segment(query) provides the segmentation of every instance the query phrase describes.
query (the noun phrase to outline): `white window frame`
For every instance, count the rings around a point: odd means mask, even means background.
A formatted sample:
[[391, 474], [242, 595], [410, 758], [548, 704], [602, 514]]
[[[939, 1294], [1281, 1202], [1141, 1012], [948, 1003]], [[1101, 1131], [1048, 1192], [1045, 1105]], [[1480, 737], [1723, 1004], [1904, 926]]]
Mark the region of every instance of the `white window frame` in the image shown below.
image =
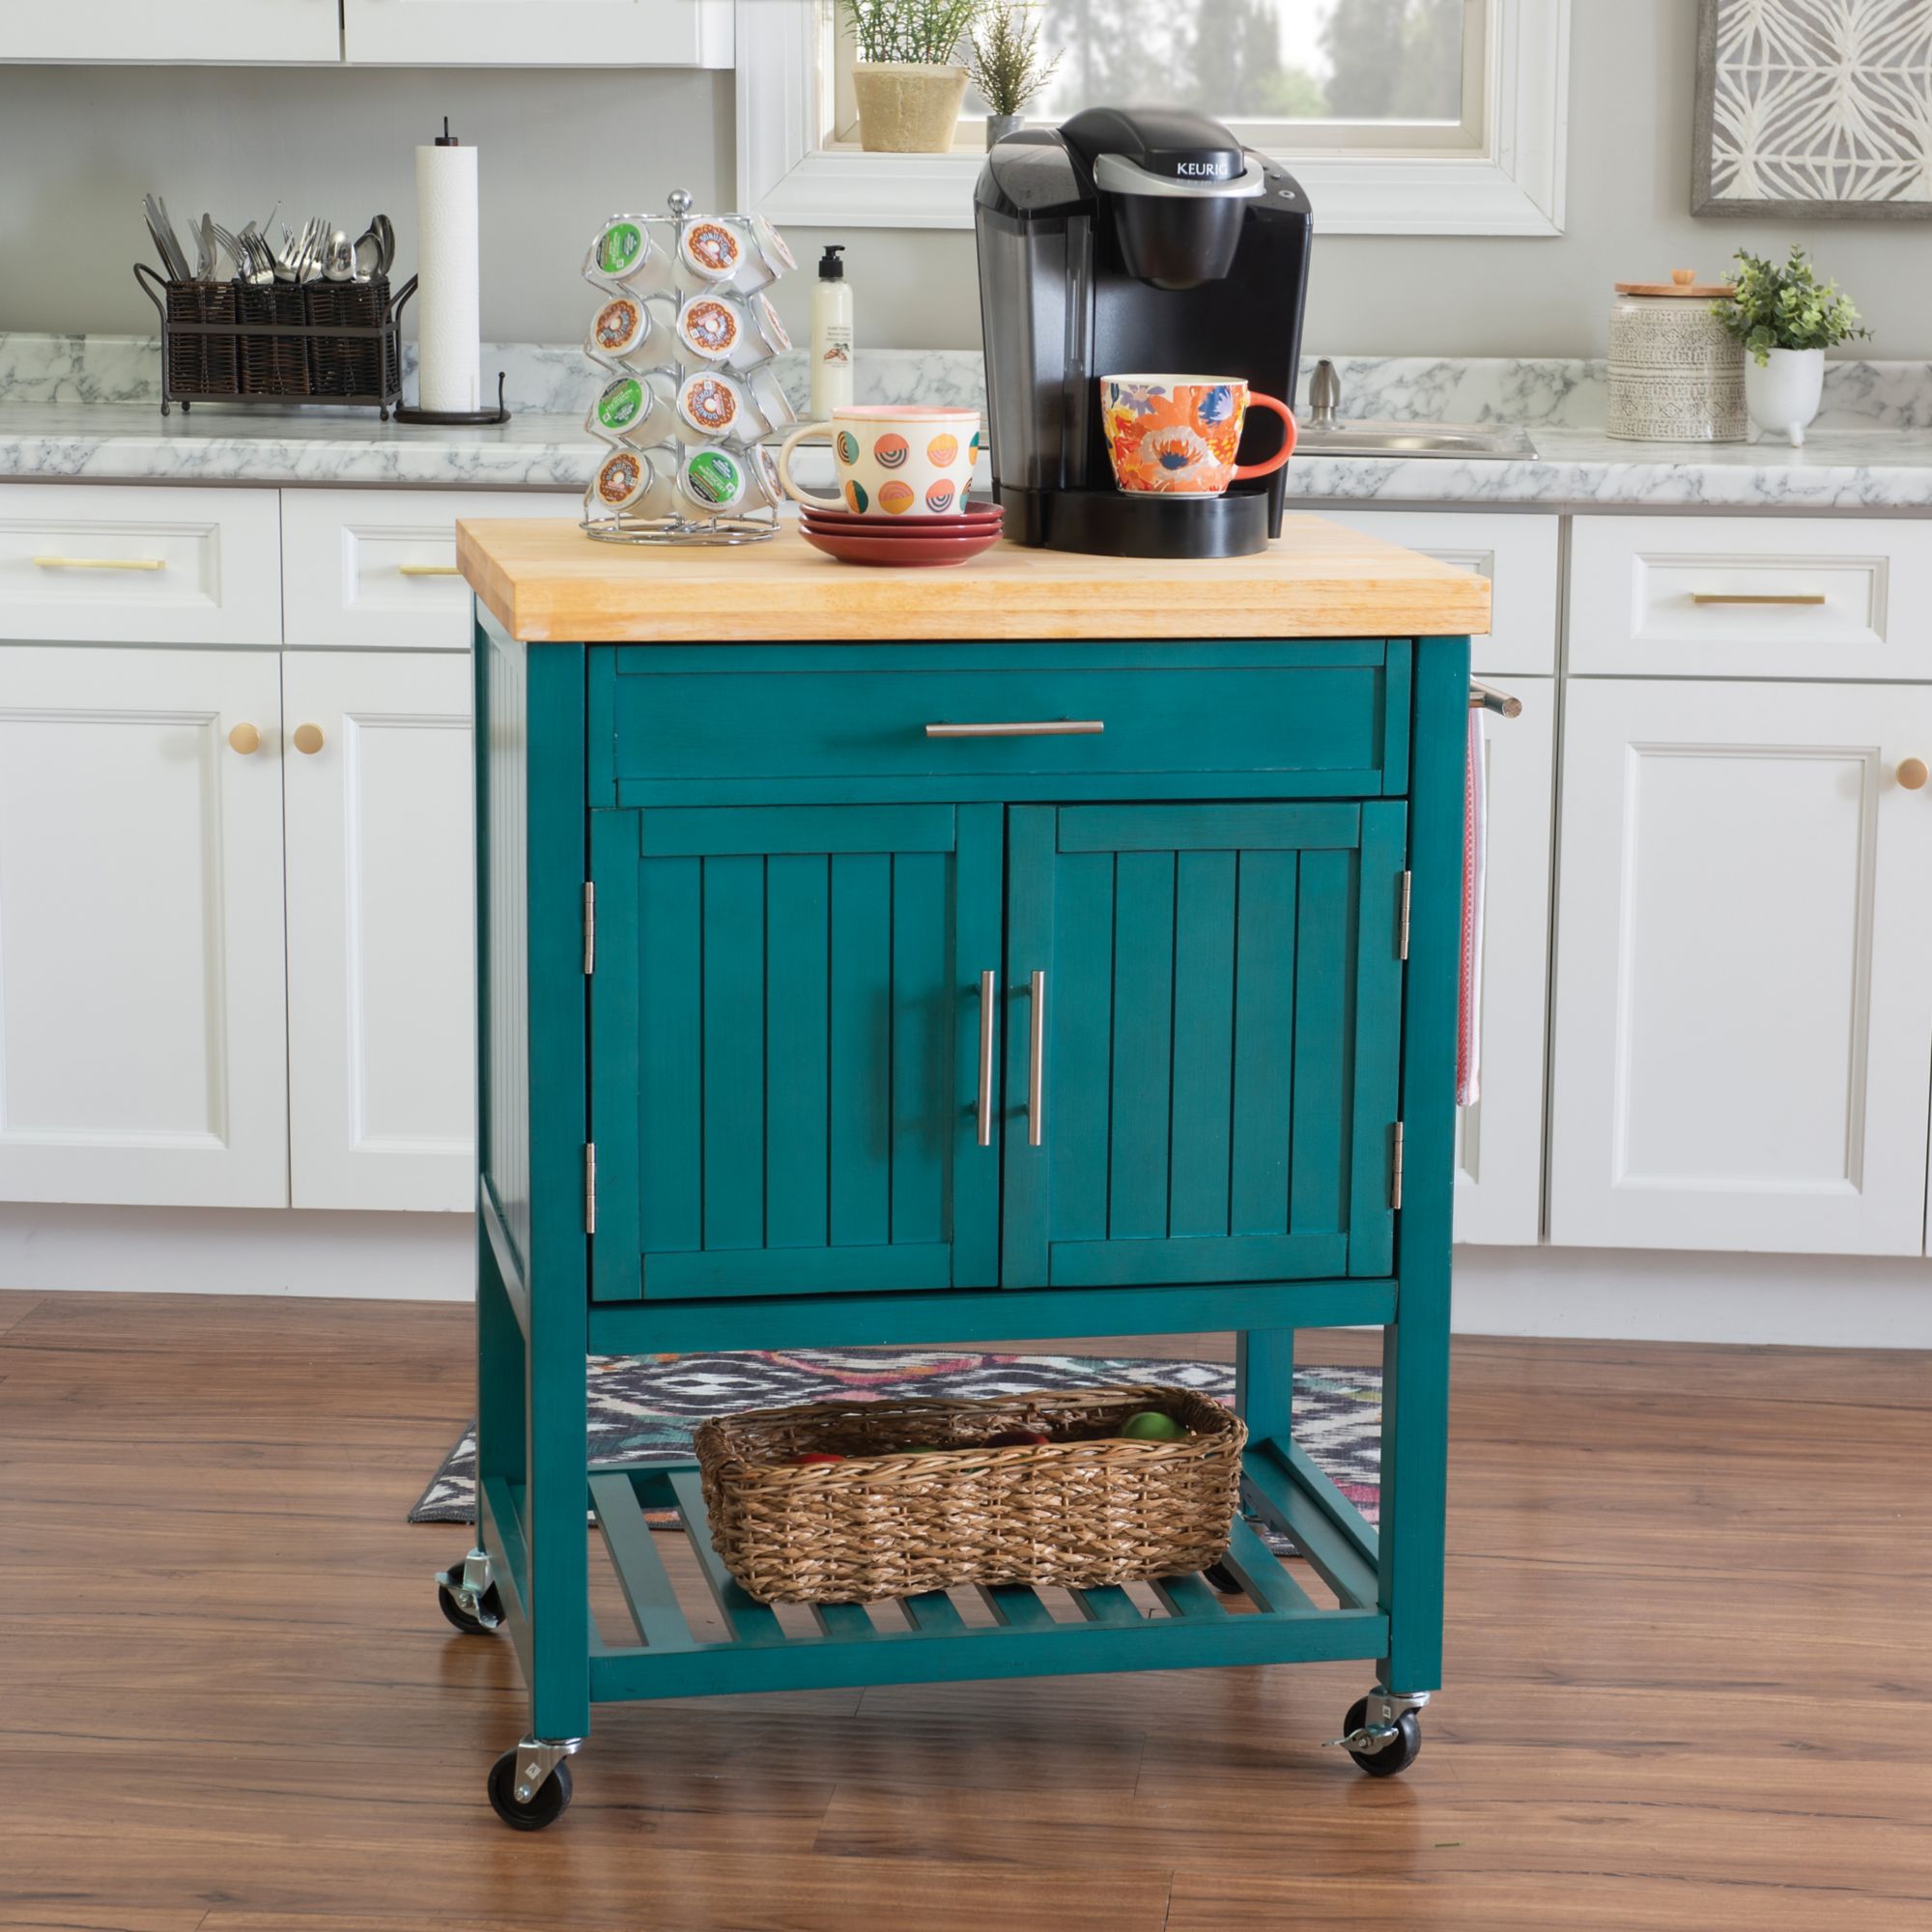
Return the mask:
[[[1325, 154], [1315, 148], [1284, 157], [1311, 197], [1319, 232], [1334, 234], [1551, 236], [1563, 233], [1571, 0], [1492, 0], [1486, 95], [1491, 104], [1489, 152], [1476, 156], [1408, 154]], [[737, 0], [737, 200], [778, 222], [811, 226], [970, 228], [972, 192], [983, 156], [968, 151], [907, 156], [819, 147], [818, 0]]]

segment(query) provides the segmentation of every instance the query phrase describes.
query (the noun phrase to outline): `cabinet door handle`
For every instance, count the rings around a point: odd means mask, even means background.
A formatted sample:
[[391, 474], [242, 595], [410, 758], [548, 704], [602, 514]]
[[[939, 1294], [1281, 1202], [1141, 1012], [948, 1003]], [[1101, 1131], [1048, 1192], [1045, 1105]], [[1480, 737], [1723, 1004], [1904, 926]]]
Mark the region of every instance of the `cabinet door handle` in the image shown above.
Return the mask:
[[157, 572], [166, 569], [165, 559], [152, 558], [125, 559], [78, 557], [59, 555], [36, 555], [31, 559], [36, 567], [46, 570], [78, 570]]
[[1828, 601], [1824, 592], [1759, 593], [1693, 592], [1692, 605], [1780, 606], [1822, 606]]
[[292, 742], [297, 750], [306, 755], [314, 755], [322, 751], [325, 741], [325, 735], [321, 727], [311, 723], [305, 723], [297, 726], [292, 734]]
[[952, 723], [927, 723], [923, 728], [927, 738], [1024, 737], [1057, 735], [1095, 735], [1104, 732], [1104, 721], [1025, 721], [955, 724]]
[[992, 969], [981, 971], [980, 981], [980, 1022], [978, 1097], [978, 1145], [983, 1148], [990, 1147], [992, 1138], [992, 1097], [995, 1039], [995, 1010], [997, 976]]
[[1031, 1000], [1028, 1107], [1028, 1143], [1037, 1149], [1042, 1145], [1043, 1106], [1043, 1057], [1045, 1011], [1045, 973], [1037, 969], [1031, 976]]
[[1895, 773], [1896, 781], [1901, 787], [1910, 790], [1923, 789], [1932, 774], [1932, 769], [1925, 760], [1915, 757], [1908, 757], [1898, 762]]
[[242, 722], [233, 726], [228, 735], [228, 741], [233, 751], [240, 754], [248, 755], [258, 752], [262, 741], [259, 727], [252, 723]]
[[455, 577], [461, 575], [460, 565], [454, 564], [404, 563], [397, 566], [398, 573], [406, 577]]

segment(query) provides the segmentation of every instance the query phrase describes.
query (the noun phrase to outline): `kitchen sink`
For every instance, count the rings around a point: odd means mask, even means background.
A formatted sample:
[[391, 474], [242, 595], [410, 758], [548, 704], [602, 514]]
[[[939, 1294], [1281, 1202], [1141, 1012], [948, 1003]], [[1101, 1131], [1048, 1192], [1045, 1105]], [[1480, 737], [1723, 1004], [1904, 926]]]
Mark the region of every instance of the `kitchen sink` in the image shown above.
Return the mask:
[[1515, 425], [1463, 425], [1411, 421], [1348, 419], [1331, 423], [1312, 423], [1301, 426], [1295, 446], [1298, 455], [1387, 456], [1501, 460], [1535, 457], [1536, 451], [1526, 432]]

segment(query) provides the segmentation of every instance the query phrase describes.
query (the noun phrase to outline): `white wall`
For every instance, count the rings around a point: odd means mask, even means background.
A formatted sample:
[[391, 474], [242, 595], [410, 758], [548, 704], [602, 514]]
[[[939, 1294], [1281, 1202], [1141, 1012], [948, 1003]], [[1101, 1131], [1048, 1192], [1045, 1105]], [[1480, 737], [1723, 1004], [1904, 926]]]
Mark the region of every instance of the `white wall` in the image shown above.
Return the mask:
[[[328, 211], [346, 223], [384, 206], [403, 229], [403, 267], [412, 263], [412, 147], [449, 112], [457, 131], [484, 149], [486, 335], [503, 339], [574, 339], [587, 311], [578, 265], [597, 219], [616, 206], [655, 208], [675, 184], [713, 205], [732, 183], [732, 96], [728, 73], [0, 69], [0, 329], [125, 331], [153, 326], [127, 266], [146, 245], [138, 199], [154, 186], [179, 214], [208, 205], [238, 221], [281, 196], [286, 212]], [[1697, 221], [1689, 210], [1695, 0], [1574, 0], [1568, 234], [1552, 240], [1325, 238], [1319, 242], [1307, 324], [1310, 349], [1367, 354], [1602, 354], [1611, 284], [1689, 266], [1714, 276], [1741, 242], [1764, 250], [1802, 239], [1858, 298], [1878, 334], [1868, 353], [1890, 359], [1932, 358], [1932, 224]], [[977, 340], [971, 234], [860, 230], [847, 237], [863, 340], [878, 346], [964, 346]], [[805, 277], [781, 288], [781, 305], [802, 328]], [[824, 234], [794, 233], [801, 259], [814, 258]]]

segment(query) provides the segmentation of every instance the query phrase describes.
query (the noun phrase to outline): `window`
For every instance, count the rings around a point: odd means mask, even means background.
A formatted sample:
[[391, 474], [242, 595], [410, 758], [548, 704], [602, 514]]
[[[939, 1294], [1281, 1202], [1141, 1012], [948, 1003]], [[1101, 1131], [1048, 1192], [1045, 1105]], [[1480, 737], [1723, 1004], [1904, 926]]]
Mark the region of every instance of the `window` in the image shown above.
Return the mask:
[[[1249, 145], [1287, 159], [1311, 194], [1320, 227], [1328, 233], [1560, 233], [1569, 0], [1030, 0], [1045, 45], [1063, 56], [1050, 89], [1029, 108], [1029, 120], [1051, 126], [1089, 104], [1151, 99], [1197, 107], [1227, 123]], [[781, 220], [871, 225], [970, 226], [972, 183], [983, 152], [983, 103], [970, 93], [952, 152], [942, 156], [867, 156], [859, 146], [851, 70], [855, 51], [836, 0], [739, 0], [739, 199]]]

